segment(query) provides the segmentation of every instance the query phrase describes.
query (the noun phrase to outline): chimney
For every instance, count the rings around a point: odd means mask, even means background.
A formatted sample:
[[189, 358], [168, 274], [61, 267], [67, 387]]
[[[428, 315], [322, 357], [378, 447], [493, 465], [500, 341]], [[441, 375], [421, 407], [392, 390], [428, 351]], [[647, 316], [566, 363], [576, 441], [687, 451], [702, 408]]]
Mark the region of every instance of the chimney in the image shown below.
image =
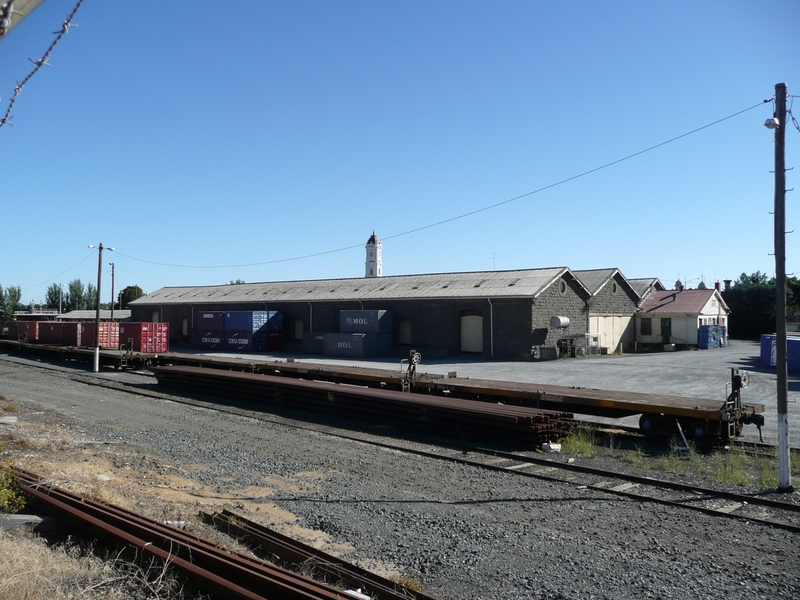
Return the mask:
[[728, 292], [730, 291], [731, 287], [732, 280], [724, 280], [725, 287], [725, 291]]
[[718, 281], [716, 281], [714, 285], [714, 289], [718, 292], [722, 291], [721, 290], [720, 286], [720, 282]]

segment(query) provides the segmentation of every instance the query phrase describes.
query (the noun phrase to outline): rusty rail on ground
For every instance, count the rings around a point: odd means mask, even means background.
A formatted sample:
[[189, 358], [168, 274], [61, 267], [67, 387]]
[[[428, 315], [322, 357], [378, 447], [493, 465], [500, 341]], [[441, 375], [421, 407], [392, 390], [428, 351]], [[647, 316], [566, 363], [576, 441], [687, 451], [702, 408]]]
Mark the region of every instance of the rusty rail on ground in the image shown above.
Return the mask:
[[84, 498], [49, 485], [37, 475], [21, 470], [16, 470], [20, 491], [47, 513], [57, 515], [69, 520], [74, 526], [107, 542], [130, 545], [140, 550], [143, 554], [155, 557], [195, 579], [200, 585], [222, 598], [240, 600], [258, 600], [266, 598], [277, 598], [295, 600], [331, 600], [352, 597], [343, 591], [240, 553], [226, 551], [187, 532], [158, 522], [118, 507]]

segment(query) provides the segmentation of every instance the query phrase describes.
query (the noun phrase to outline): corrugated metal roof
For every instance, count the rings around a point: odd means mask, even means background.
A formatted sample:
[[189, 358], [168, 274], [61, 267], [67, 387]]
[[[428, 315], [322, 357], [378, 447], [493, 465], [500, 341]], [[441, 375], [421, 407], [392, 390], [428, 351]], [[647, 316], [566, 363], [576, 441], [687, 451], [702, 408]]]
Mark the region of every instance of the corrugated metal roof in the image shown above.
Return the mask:
[[639, 296], [641, 299], [650, 289], [659, 290], [665, 290], [665, 287], [658, 278], [636, 278], [627, 280]]
[[729, 313], [728, 307], [717, 292], [713, 289], [705, 290], [689, 290], [679, 291], [660, 290], [653, 293], [642, 305], [642, 312], [647, 313], [700, 313], [715, 293], [722, 309]]
[[571, 271], [565, 267], [542, 269], [393, 276], [362, 278], [274, 282], [212, 286], [166, 287], [133, 301], [131, 305], [267, 302], [285, 301], [290, 302], [418, 299], [535, 297], [566, 273], [572, 277]]
[[600, 290], [619, 270], [615, 268], [607, 269], [581, 270], [574, 270], [573, 273], [587, 289], [592, 296], [596, 295]]
[[[96, 318], [96, 310], [76, 310], [56, 316], [55, 319], [59, 320], [82, 321], [94, 321]], [[131, 310], [114, 310], [113, 316], [115, 321], [128, 320], [131, 318]], [[100, 319], [107, 321], [111, 319], [111, 310], [100, 310]]]

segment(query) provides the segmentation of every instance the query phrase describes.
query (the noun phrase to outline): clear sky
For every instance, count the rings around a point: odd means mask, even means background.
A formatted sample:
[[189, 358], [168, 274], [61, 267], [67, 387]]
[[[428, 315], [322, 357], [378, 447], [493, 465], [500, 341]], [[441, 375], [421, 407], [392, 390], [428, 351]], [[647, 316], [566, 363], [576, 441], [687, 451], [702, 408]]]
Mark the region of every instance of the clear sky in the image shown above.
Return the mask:
[[[508, 202], [682, 135], [772, 98], [776, 82], [786, 82], [800, 121], [800, 4], [797, 0], [625, 2], [464, 1], [219, 2], [178, 0], [150, 3], [86, 0], [48, 62], [26, 85], [13, 108], [13, 127], [0, 127], [0, 193], [2, 197], [0, 284], [22, 286], [24, 302], [42, 301], [49, 283], [96, 282], [97, 255], [87, 244], [117, 248], [104, 254], [103, 301], [110, 300], [110, 261], [116, 264], [116, 289], [135, 284], [148, 292], [167, 286], [364, 276], [364, 245], [374, 228], [383, 242], [384, 275], [568, 266], [573, 269], [618, 267], [627, 277], [658, 277], [670, 288], [679, 277], [694, 286], [757, 271], [773, 274], [774, 135], [762, 125], [774, 110], [771, 102], [610, 167]], [[47, 0], [0, 43], [0, 117], [17, 85], [48, 46], [76, 0]], [[786, 132], [788, 176], [788, 208], [787, 271], [800, 273], [800, 132], [790, 124]], [[496, 207], [435, 226], [424, 227], [501, 203]]]

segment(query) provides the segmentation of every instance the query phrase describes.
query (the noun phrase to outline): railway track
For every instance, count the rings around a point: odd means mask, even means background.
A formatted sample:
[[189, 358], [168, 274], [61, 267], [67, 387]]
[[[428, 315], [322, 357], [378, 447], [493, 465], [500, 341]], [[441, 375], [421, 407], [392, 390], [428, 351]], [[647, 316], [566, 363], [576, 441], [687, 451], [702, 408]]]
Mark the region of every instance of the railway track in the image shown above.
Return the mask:
[[[90, 533], [107, 542], [129, 545], [181, 571], [221, 598], [236, 600], [259, 600], [269, 598], [296, 600], [336, 600], [371, 597], [383, 600], [431, 600], [426, 596], [420, 595], [332, 557], [317, 552], [312, 548], [284, 538], [282, 553], [284, 558], [303, 556], [314, 559], [316, 570], [336, 582], [361, 584], [362, 588], [342, 590], [269, 563], [240, 553], [224, 550], [185, 531], [153, 520], [116, 506], [91, 500], [49, 485], [36, 475], [27, 471], [15, 470], [17, 482], [22, 493], [45, 513], [56, 515], [84, 533]], [[247, 524], [250, 532], [258, 530], [256, 524]], [[265, 540], [266, 532], [261, 528], [259, 532]], [[372, 595], [362, 596], [361, 589]]]
[[233, 406], [157, 392], [145, 392], [149, 396], [169, 399], [233, 414], [244, 415], [266, 421], [314, 431], [383, 448], [403, 451], [417, 455], [506, 473], [510, 475], [564, 483], [636, 501], [651, 502], [709, 515], [792, 531], [800, 533], [800, 499], [796, 503], [776, 500], [770, 492], [758, 494], [744, 494], [652, 477], [630, 474], [573, 463], [563, 456], [558, 459], [546, 458], [533, 452], [507, 452], [496, 448], [454, 444], [452, 441], [411, 435], [406, 431], [401, 438], [342, 429], [334, 425], [298, 421], [290, 418], [266, 414], [247, 401]]
[[316, 432], [439, 460], [443, 460], [506, 473], [512, 475], [565, 483], [575, 486], [637, 501], [669, 505], [683, 510], [700, 512], [721, 518], [735, 520], [792, 531], [800, 533], [800, 501], [788, 502], [775, 499], [771, 493], [743, 494], [651, 477], [629, 474], [572, 463], [565, 458], [551, 459], [526, 453], [502, 451], [496, 448], [454, 444], [450, 441], [403, 434], [402, 438], [390, 438], [391, 432], [384, 431], [382, 435], [355, 430], [347, 430], [320, 422], [315, 423], [264, 413], [251, 403], [242, 402], [237, 405], [222, 405], [213, 401], [167, 394], [160, 391], [142, 390], [114, 382], [81, 379], [86, 383], [220, 411]]

